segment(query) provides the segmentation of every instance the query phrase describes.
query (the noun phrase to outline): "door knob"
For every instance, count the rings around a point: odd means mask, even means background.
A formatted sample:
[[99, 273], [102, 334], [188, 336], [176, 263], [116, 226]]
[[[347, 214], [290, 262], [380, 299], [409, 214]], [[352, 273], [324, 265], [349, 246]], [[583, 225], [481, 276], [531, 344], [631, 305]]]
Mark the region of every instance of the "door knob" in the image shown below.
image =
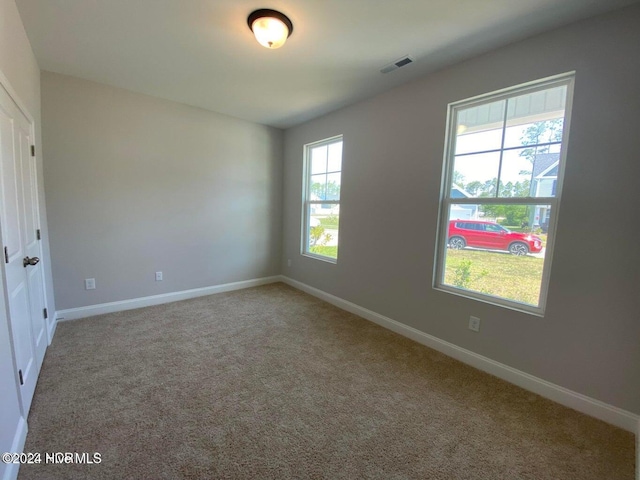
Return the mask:
[[33, 266], [37, 264], [40, 260], [38, 257], [33, 257], [31, 258], [27, 256], [23, 260], [23, 265], [25, 268], [30, 265]]

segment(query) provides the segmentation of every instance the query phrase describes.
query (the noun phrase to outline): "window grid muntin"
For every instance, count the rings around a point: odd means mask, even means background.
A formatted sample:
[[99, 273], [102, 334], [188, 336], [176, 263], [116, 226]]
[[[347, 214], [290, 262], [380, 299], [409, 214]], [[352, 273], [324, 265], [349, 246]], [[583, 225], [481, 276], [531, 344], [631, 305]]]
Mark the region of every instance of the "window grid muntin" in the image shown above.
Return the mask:
[[489, 153], [493, 153], [506, 152], [516, 150], [520, 150], [524, 148], [534, 148], [548, 146], [558, 145], [562, 145], [563, 141], [556, 141], [552, 142], [548, 142], [533, 144], [528, 144], [524, 146], [508, 147], [503, 148], [505, 149], [497, 149], [481, 150], [472, 152], [468, 152], [459, 154], [455, 154], [455, 158], [459, 157], [475, 155]]

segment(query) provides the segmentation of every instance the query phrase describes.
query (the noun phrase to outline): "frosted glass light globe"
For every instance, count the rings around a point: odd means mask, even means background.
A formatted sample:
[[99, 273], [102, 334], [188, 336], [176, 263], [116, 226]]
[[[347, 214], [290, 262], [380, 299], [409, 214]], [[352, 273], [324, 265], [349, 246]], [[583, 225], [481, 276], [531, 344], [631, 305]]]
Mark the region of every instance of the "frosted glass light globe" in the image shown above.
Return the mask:
[[255, 20], [252, 24], [251, 28], [258, 42], [267, 48], [274, 49], [281, 47], [286, 41], [290, 32], [284, 22], [276, 18], [270, 17], [262, 17]]

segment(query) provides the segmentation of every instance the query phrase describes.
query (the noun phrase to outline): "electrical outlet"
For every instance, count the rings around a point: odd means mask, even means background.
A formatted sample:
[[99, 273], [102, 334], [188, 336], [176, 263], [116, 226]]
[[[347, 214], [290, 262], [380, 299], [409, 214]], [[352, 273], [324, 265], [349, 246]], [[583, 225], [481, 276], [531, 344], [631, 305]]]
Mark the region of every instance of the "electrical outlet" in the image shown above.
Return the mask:
[[479, 332], [480, 328], [480, 319], [476, 317], [472, 316], [470, 316], [469, 320], [469, 324], [468, 328], [476, 332]]
[[91, 290], [96, 289], [96, 285], [95, 278], [89, 278], [85, 279], [85, 289], [87, 290]]
[[155, 280], [158, 281], [162, 281], [163, 279], [163, 275], [162, 271], [159, 271], [155, 273]]
[[290, 267], [291, 267], [292, 263], [291, 259], [288, 259], [287, 262], [287, 266]]

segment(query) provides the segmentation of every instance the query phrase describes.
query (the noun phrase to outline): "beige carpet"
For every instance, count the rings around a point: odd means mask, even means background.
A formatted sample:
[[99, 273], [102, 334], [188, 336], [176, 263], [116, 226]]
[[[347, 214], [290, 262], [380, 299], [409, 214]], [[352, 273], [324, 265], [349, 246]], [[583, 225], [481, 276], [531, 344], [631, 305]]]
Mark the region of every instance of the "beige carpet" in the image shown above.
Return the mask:
[[102, 463], [90, 465], [23, 465], [19, 479], [198, 479], [437, 479], [634, 480], [634, 435], [553, 403], [472, 368], [280, 283], [256, 288], [60, 324], [42, 370], [29, 419], [26, 452], [100, 452]]

